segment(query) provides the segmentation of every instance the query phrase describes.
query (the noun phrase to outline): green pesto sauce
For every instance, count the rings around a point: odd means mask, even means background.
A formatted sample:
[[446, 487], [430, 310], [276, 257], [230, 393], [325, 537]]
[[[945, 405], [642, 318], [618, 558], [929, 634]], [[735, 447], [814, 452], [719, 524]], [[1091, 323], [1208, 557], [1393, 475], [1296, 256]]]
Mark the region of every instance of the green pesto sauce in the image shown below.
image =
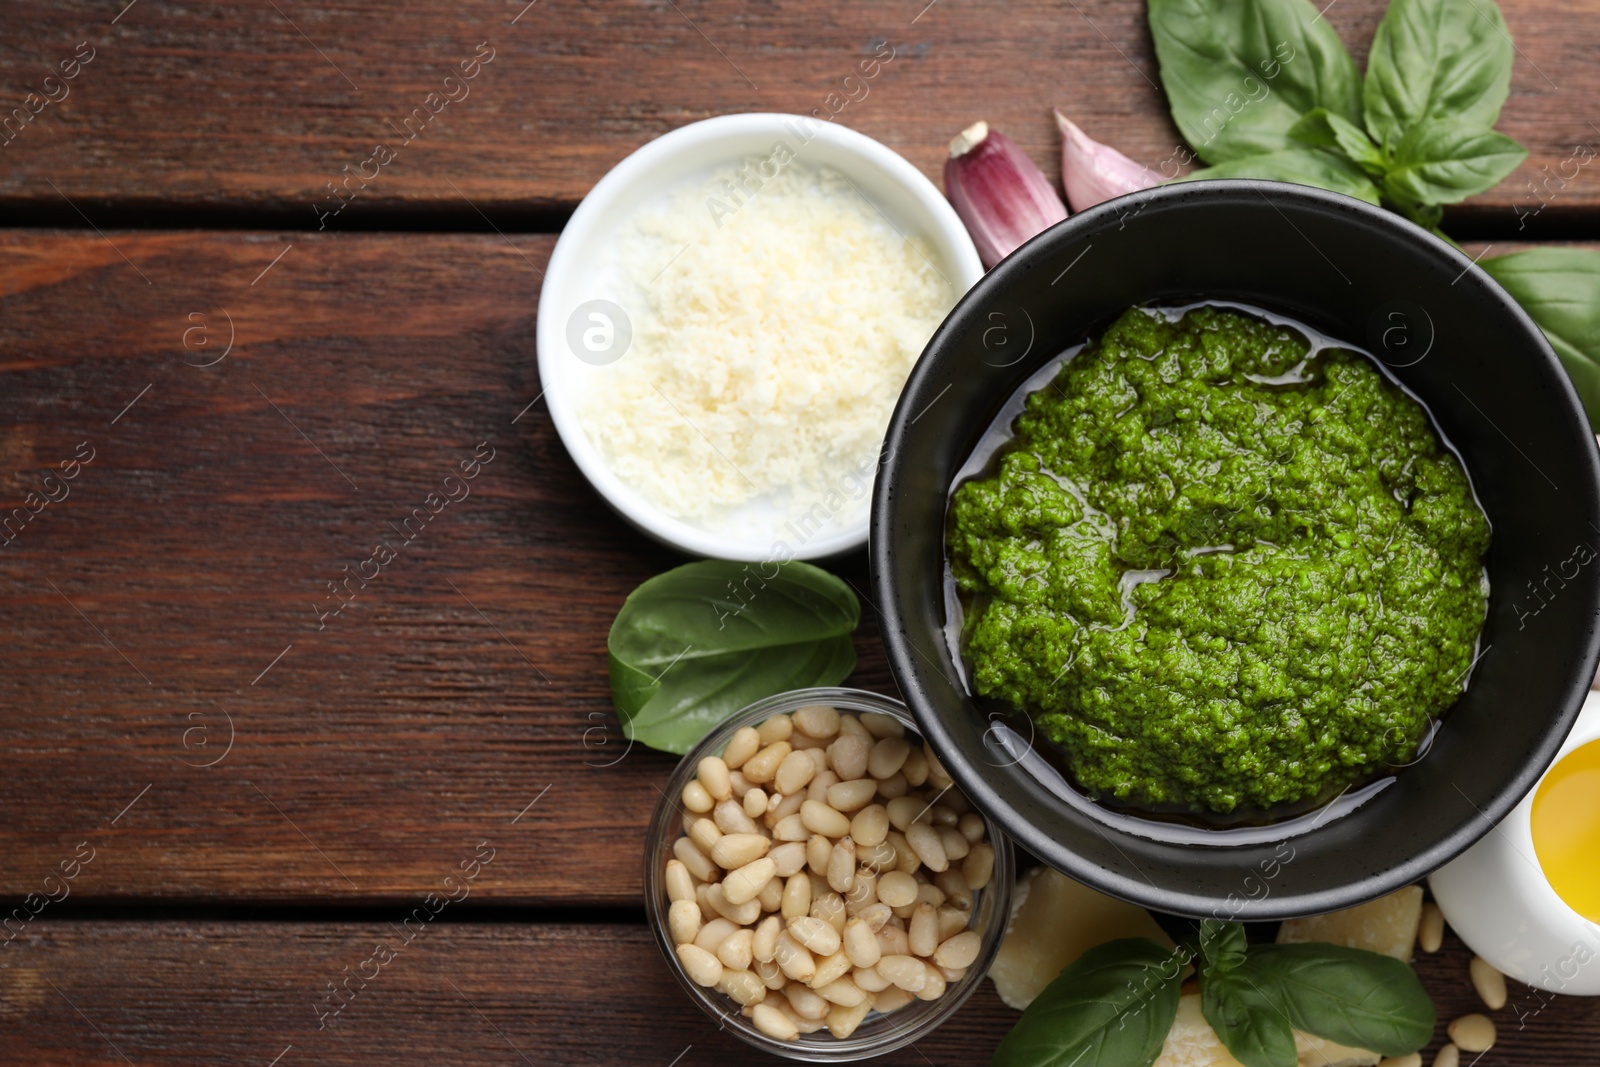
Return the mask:
[[1437, 436], [1425, 411], [1362, 355], [1328, 347], [1315, 352], [1303, 334], [1235, 311], [1201, 306], [1176, 319], [1132, 308], [1030, 397], [999, 460], [953, 493], [949, 532], [951, 570], [965, 606], [962, 634], [976, 692], [1028, 714], [1061, 750], [1077, 784], [1093, 796], [1138, 805], [1223, 813], [1311, 801], [1412, 758], [1430, 724], [1458, 698], [1487, 608], [1481, 565], [1491, 534], [1460, 463]]

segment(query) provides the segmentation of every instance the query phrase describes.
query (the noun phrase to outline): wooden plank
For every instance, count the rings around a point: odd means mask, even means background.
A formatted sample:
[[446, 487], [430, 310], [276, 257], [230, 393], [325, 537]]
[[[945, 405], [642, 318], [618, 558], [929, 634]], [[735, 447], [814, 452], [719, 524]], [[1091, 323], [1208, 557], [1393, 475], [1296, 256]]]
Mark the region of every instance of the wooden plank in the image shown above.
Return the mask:
[[[0, 957], [0, 1044], [9, 1062], [56, 1065], [135, 1063], [142, 1067], [198, 1063], [245, 1067], [327, 1065], [385, 1062], [476, 1064], [672, 1064], [740, 1064], [772, 1062], [717, 1028], [677, 987], [644, 926], [433, 924], [403, 946], [393, 924], [65, 923], [42, 920]], [[1589, 1063], [1600, 1032], [1600, 999], [1542, 995], [1513, 983], [1510, 1005], [1492, 1014], [1500, 1031], [1492, 1062], [1510, 1067]], [[987, 981], [948, 1023], [925, 1040], [880, 1062], [913, 1066], [985, 1063], [1018, 1014], [1002, 1006]], [[1481, 1009], [1467, 980], [1468, 953], [1452, 936], [1444, 952], [1419, 956], [1416, 965], [1439, 1010], [1438, 1046], [1448, 1020]], [[372, 955], [378, 943], [390, 945], [393, 956], [381, 969]], [[342, 986], [353, 975], [334, 1015], [329, 983]]]
[[[335, 226], [361, 225], [362, 212], [421, 205], [476, 219], [471, 206], [503, 211], [573, 204], [621, 157], [661, 133], [702, 117], [738, 111], [816, 112], [889, 143], [937, 181], [949, 138], [979, 117], [1010, 133], [1054, 176], [1058, 143], [1048, 111], [1060, 104], [1089, 132], [1153, 167], [1172, 157], [1178, 142], [1160, 90], [1142, 2], [1020, 0], [1003, 8], [952, 0], [817, 6], [793, 0], [753, 6], [734, 0], [641, 0], [585, 5], [476, 0], [451, 6], [347, 0], [336, 4], [280, 3], [252, 18], [233, 18], [214, 6], [75, 2], [28, 7], [0, 45], [0, 72], [9, 88], [0, 115], [23, 106], [6, 143], [0, 201], [78, 224], [113, 207], [168, 204], [277, 211], [295, 227], [314, 227], [334, 204], [328, 186], [359, 170], [369, 176]], [[1520, 214], [1551, 204], [1542, 222], [1600, 202], [1592, 161], [1600, 136], [1586, 106], [1600, 88], [1600, 21], [1595, 0], [1506, 0], [1502, 5], [1519, 53], [1501, 129], [1529, 147], [1531, 158], [1509, 181], [1475, 202], [1491, 225], [1516, 229]], [[1323, 12], [1361, 62], [1386, 0], [1343, 0]], [[42, 80], [81, 50], [92, 57], [70, 82]], [[476, 76], [464, 85], [444, 82], [465, 61]], [[368, 163], [378, 143], [393, 148], [393, 160]], [[846, 85], [864, 61], [873, 77]], [[481, 41], [493, 57], [474, 69]]]
[[[539, 397], [533, 337], [537, 283], [552, 242], [548, 237], [110, 233], [99, 235], [0, 233], [0, 443], [3, 516], [86, 443], [93, 460], [0, 551], [0, 602], [9, 635], [0, 652], [0, 705], [6, 709], [7, 772], [0, 776], [0, 895], [18, 901], [86, 841], [97, 853], [72, 885], [75, 897], [278, 901], [407, 898], [436, 885], [482, 839], [501, 850], [474, 899], [529, 903], [638, 904], [641, 833], [675, 758], [625, 745], [611, 708], [604, 637], [626, 593], [678, 560], [616, 519], [566, 457]], [[451, 504], [325, 628], [313, 607], [332, 608], [328, 585], [369, 554], [483, 442], [494, 452], [460, 503]], [[858, 685], [893, 692], [871, 618], [861, 629]], [[856, 557], [841, 570], [865, 590], [865, 560]]]

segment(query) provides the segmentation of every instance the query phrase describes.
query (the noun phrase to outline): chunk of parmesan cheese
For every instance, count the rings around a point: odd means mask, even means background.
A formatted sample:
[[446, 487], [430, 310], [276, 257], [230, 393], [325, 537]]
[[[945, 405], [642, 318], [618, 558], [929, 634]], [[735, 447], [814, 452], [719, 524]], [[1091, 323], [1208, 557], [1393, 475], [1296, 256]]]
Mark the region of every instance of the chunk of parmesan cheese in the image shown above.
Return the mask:
[[902, 235], [853, 183], [835, 170], [812, 168], [776, 152], [758, 167], [726, 168], [704, 183], [667, 195], [664, 210], [641, 212], [623, 234], [617, 250], [632, 295], [625, 303], [632, 330], [631, 346], [614, 364], [600, 368], [577, 412], [587, 434], [617, 476], [665, 512], [694, 522], [759, 500], [772, 505], [802, 542], [823, 528], [843, 526], [865, 513], [887, 423], [908, 373], [957, 295], [923, 238]]
[[1287, 920], [1281, 923], [1277, 943], [1323, 942], [1385, 954], [1407, 963], [1411, 960], [1419, 926], [1423, 901], [1423, 889], [1414, 884], [1352, 908], [1325, 914]]

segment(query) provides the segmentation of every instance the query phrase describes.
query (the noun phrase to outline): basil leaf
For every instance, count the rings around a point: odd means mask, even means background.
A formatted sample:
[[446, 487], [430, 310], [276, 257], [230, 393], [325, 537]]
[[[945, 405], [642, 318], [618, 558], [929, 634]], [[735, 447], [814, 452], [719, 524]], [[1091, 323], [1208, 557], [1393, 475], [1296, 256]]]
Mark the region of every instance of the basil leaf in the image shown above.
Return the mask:
[[1148, 0], [1148, 16], [1163, 82], [1176, 126], [1204, 161], [1218, 163], [1288, 148], [1288, 130], [1305, 111], [1321, 106], [1354, 121], [1360, 120], [1360, 82], [1355, 66], [1335, 32], [1307, 0]]
[[682, 755], [724, 719], [756, 700], [795, 688], [838, 684], [855, 668], [852, 634], [860, 619], [858, 599], [845, 582], [805, 562], [746, 564], [723, 561], [702, 561], [685, 565], [646, 581], [629, 595], [612, 626], [607, 642], [613, 698], [627, 736], [648, 746]]
[[1254, 946], [1247, 961], [1250, 975], [1274, 986], [1269, 995], [1282, 1004], [1293, 1027], [1342, 1044], [1374, 1051], [1386, 1056], [1401, 1056], [1420, 1049], [1430, 1041], [1436, 1019], [1434, 1006], [1410, 966], [1396, 959], [1377, 953], [1323, 943]]
[[1375, 205], [1379, 203], [1379, 190], [1360, 169], [1344, 157], [1324, 149], [1300, 147], [1231, 161], [1194, 171], [1178, 180], [1183, 181], [1229, 178], [1253, 178], [1282, 181], [1328, 189], [1359, 198]]
[[1502, 15], [1493, 0], [1392, 0], [1371, 44], [1363, 90], [1364, 114], [1367, 129], [1382, 146], [1392, 146], [1413, 129], [1448, 117], [1480, 128], [1493, 126], [1508, 95], [1514, 48]]
[[1306, 113], [1289, 131], [1289, 138], [1306, 144], [1337, 150], [1374, 178], [1381, 178], [1389, 168], [1381, 153], [1362, 128], [1349, 120], [1324, 108], [1316, 108]]
[[1252, 967], [1247, 964], [1222, 973], [1213, 972], [1202, 980], [1202, 1013], [1233, 1057], [1246, 1067], [1294, 1067], [1298, 1063], [1296, 1044], [1288, 1016], [1274, 995], [1276, 987], [1273, 981], [1254, 973]]
[[1384, 179], [1384, 191], [1395, 201], [1434, 205], [1455, 203], [1496, 186], [1527, 157], [1527, 152], [1519, 143], [1487, 127], [1475, 126], [1454, 120], [1442, 120], [1414, 129], [1402, 136], [1394, 148], [1392, 167]]
[[1237, 922], [1229, 922], [1213, 919], [1202, 920], [1198, 931], [1197, 942], [1202, 960], [1201, 969], [1202, 981], [1208, 980], [1212, 975], [1235, 969], [1245, 961], [1248, 946], [1243, 925]]
[[1545, 247], [1482, 260], [1480, 266], [1515, 298], [1540, 327], [1561, 360], [1589, 414], [1591, 425], [1600, 429], [1600, 252], [1554, 247]]
[[1146, 938], [1117, 940], [1091, 949], [1069, 966], [1032, 1002], [998, 1047], [991, 1062], [998, 1067], [1149, 1067], [1160, 1053], [1177, 1011], [1184, 957]]

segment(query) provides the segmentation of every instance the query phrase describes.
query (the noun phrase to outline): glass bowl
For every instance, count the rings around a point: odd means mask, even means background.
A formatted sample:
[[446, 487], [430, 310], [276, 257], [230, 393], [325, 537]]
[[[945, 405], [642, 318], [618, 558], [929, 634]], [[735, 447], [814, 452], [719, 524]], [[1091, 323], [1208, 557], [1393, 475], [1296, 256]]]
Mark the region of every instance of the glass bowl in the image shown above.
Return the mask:
[[780, 1042], [757, 1029], [732, 998], [714, 988], [699, 986], [684, 973], [666, 924], [670, 904], [665, 883], [665, 869], [675, 841], [684, 834], [683, 790], [695, 777], [700, 759], [721, 753], [736, 730], [809, 705], [828, 705], [842, 712], [873, 712], [891, 716], [906, 728], [908, 738], [922, 740], [904, 703], [865, 691], [845, 688], [813, 688], [787, 692], [752, 704], [711, 732], [681, 760], [663, 791], [650, 824], [645, 851], [644, 885], [647, 915], [663, 957], [688, 996], [723, 1027], [751, 1045], [786, 1058], [817, 1063], [854, 1061], [886, 1053], [920, 1040], [948, 1019], [981, 984], [994, 958], [1008, 922], [1014, 878], [1014, 859], [1011, 843], [994, 821], [979, 810], [995, 853], [994, 868], [988, 886], [974, 893], [972, 928], [980, 932], [982, 941], [978, 956], [960, 979], [949, 984], [943, 996], [931, 1001], [916, 1000], [890, 1014], [870, 1013], [849, 1037], [838, 1039], [825, 1029]]

